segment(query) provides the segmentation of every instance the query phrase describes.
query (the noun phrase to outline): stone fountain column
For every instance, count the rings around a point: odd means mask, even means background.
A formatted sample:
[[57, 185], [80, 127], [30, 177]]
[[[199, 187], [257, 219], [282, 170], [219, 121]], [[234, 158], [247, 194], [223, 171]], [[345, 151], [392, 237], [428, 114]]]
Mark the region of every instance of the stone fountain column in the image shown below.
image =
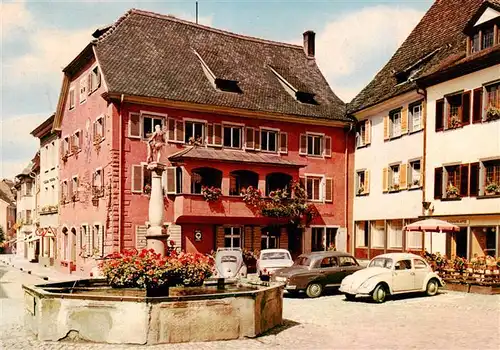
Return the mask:
[[162, 182], [162, 174], [166, 167], [165, 164], [157, 162], [148, 163], [148, 168], [152, 173], [151, 192], [149, 206], [149, 222], [150, 226], [147, 230], [146, 241], [147, 239], [147, 249], [152, 249], [163, 257], [165, 256], [166, 248], [166, 242], [169, 236], [168, 234], [163, 233], [164, 213], [164, 198]]

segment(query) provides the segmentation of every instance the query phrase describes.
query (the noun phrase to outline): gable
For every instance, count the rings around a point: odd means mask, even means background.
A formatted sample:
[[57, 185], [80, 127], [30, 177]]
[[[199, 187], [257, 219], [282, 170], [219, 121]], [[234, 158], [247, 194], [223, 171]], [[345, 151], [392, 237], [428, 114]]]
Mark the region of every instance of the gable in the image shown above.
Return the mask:
[[476, 22], [475, 21], [474, 26], [477, 26], [481, 24], [489, 21], [496, 18], [500, 17], [500, 11], [498, 11], [490, 7], [487, 7]]

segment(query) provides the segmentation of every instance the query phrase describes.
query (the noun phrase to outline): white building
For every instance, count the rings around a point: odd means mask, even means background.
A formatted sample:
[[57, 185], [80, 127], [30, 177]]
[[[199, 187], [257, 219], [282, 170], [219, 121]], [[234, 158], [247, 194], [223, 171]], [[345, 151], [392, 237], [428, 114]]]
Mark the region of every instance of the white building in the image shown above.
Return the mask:
[[463, 30], [470, 19], [483, 5], [483, 0], [465, 0], [459, 8], [453, 0], [441, 0], [434, 3], [402, 45], [383, 68], [349, 105], [349, 112], [358, 119], [358, 142], [355, 154], [355, 188], [353, 210], [355, 237], [351, 242], [356, 258], [369, 258], [385, 252], [410, 251], [418, 252], [424, 250], [426, 241], [423, 232], [403, 232], [404, 225], [423, 218], [426, 213], [426, 190], [429, 186], [425, 181], [425, 155], [443, 154], [439, 146], [426, 144], [427, 107], [426, 92], [417, 82], [419, 78], [436, 70], [458, 51], [465, 49], [466, 37]]
[[52, 126], [55, 115], [52, 115], [33, 130], [31, 134], [40, 139], [40, 154], [39, 197], [38, 206], [39, 226], [37, 227], [40, 247], [38, 261], [42, 266], [53, 266], [56, 255], [56, 233], [59, 221], [59, 137], [57, 133], [52, 131]]
[[[432, 250], [468, 258], [478, 255], [487, 255], [498, 256], [500, 249], [499, 241], [500, 223], [500, 37], [499, 33], [500, 21], [500, 2], [486, 2], [471, 18], [464, 31], [467, 36], [467, 44], [463, 49], [463, 56], [449, 62], [439, 70], [422, 78], [422, 85], [426, 87], [428, 108], [426, 134], [427, 144], [425, 201], [429, 203], [430, 209], [427, 215], [455, 223], [462, 228], [459, 233], [446, 235], [434, 234], [432, 238]], [[430, 235], [427, 244], [430, 248]]]
[[39, 248], [36, 243], [37, 239], [35, 222], [37, 214], [37, 180], [39, 168], [39, 155], [37, 154], [27, 167], [20, 174], [16, 176], [16, 182], [15, 187], [17, 191], [16, 205], [17, 209], [17, 219], [16, 223], [17, 229], [17, 237], [16, 254], [31, 261], [35, 261], [37, 253]]

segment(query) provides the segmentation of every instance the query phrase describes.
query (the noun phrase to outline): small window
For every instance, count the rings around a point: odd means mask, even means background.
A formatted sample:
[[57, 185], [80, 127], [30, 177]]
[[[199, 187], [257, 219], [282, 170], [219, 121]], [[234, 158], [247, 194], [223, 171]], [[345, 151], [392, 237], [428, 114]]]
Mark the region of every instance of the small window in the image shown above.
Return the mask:
[[419, 259], [414, 259], [414, 265], [415, 269], [426, 269], [427, 267], [427, 265], [423, 260]]
[[454, 166], [447, 166], [444, 168], [445, 172], [445, 193], [447, 198], [452, 198], [458, 196], [460, 192], [460, 165]]
[[483, 192], [487, 195], [500, 194], [500, 160], [495, 160], [493, 161], [487, 161], [483, 162], [484, 172], [484, 183], [485, 187]]
[[307, 199], [313, 201], [321, 201], [321, 184], [322, 178], [318, 177], [307, 177], [306, 180], [306, 185]]
[[94, 225], [92, 233], [92, 250], [88, 253], [92, 256], [98, 255], [100, 252], [100, 248], [99, 246], [101, 241], [99, 236], [101, 231], [100, 229], [100, 225], [98, 224], [96, 225]]
[[395, 265], [395, 270], [411, 270], [411, 260], [399, 260]]
[[224, 147], [240, 149], [242, 147], [241, 136], [242, 132], [242, 128], [241, 127], [233, 126], [224, 126], [223, 129], [223, 143]]
[[80, 79], [80, 103], [82, 103], [86, 101], [87, 98], [88, 76], [86, 75]]
[[276, 152], [277, 150], [277, 137], [278, 133], [275, 131], [265, 130], [261, 130], [261, 150], [263, 151]]
[[75, 106], [75, 89], [73, 88], [72, 87], [69, 91], [69, 108], [70, 110], [74, 108]]
[[482, 49], [486, 49], [492, 47], [494, 44], [494, 27], [489, 27], [491, 28], [487, 28], [482, 31]]
[[416, 131], [421, 130], [422, 116], [422, 103], [418, 103], [418, 104], [410, 106], [410, 131]]
[[485, 89], [486, 91], [486, 118], [488, 121], [491, 117], [489, 115], [491, 109], [494, 108], [500, 108], [500, 83], [496, 83], [488, 86], [487, 85]]
[[188, 144], [193, 144], [202, 145], [204, 142], [204, 130], [205, 124], [200, 122], [196, 122], [186, 121], [185, 126], [185, 143]]
[[366, 145], [366, 121], [364, 121], [359, 124], [359, 128], [358, 132], [356, 136], [357, 140], [357, 146], [358, 148], [363, 147]]
[[421, 185], [421, 162], [420, 160], [416, 160], [410, 162], [408, 178], [408, 181], [410, 188], [414, 188], [422, 186]]
[[143, 136], [145, 139], [149, 139], [155, 130], [156, 126], [160, 126], [160, 129], [163, 129], [163, 118], [160, 117], [144, 116], [142, 121], [143, 127]]
[[396, 191], [400, 189], [400, 164], [395, 164], [397, 165], [391, 165], [389, 168], [389, 191]]
[[279, 247], [279, 238], [277, 235], [269, 233], [263, 233], [261, 237], [261, 249], [274, 249]]
[[360, 221], [355, 223], [356, 248], [357, 247], [368, 247], [369, 237], [369, 222], [367, 221]]
[[362, 171], [357, 171], [356, 186], [356, 193], [358, 196], [361, 195], [365, 194], [365, 191], [368, 189], [365, 189], [365, 170], [360, 170]]
[[451, 96], [447, 97], [448, 108], [447, 123], [447, 129], [452, 129], [457, 128], [461, 126], [462, 114], [462, 94], [458, 94]]
[[323, 152], [322, 148], [323, 144], [323, 136], [319, 135], [307, 135], [307, 154], [310, 155], [317, 156], [321, 156]]
[[69, 136], [68, 136], [64, 138], [62, 142], [62, 154], [63, 156], [67, 156], [69, 153], [69, 147], [70, 149], [69, 140]]
[[76, 131], [73, 138], [72, 137], [72, 142], [71, 151], [74, 153], [78, 152], [80, 149], [81, 139], [81, 135], [80, 131]]
[[353, 266], [358, 266], [358, 265], [355, 260], [351, 257], [346, 256], [343, 256], [339, 257], [339, 263], [340, 267]]
[[471, 52], [474, 53], [480, 51], [481, 47], [480, 37], [479, 33], [480, 32], [476, 33], [471, 37]]
[[390, 113], [390, 137], [392, 138], [401, 136], [401, 111], [399, 110]]
[[97, 66], [93, 68], [90, 77], [90, 93], [94, 92], [96, 90], [100, 87], [101, 83], [101, 76], [99, 68]]
[[237, 248], [241, 247], [242, 240], [241, 237], [241, 228], [239, 227], [225, 227], [224, 230], [224, 247], [233, 248]]

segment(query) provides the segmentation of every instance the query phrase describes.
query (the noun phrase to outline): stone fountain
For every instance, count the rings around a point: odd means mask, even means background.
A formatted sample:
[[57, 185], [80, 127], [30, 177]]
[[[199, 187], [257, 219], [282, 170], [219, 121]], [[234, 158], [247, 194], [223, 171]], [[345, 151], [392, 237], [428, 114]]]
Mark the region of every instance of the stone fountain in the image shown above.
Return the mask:
[[[147, 297], [145, 291], [138, 288], [111, 288], [104, 279], [86, 279], [76, 281], [28, 286], [23, 285], [25, 306], [25, 326], [36, 335], [39, 340], [56, 341], [68, 339], [77, 339], [81, 341], [123, 344], [153, 344], [237, 339], [257, 336], [282, 323], [283, 291], [283, 284], [260, 285], [230, 284], [219, 283], [215, 286], [170, 288], [169, 295], [164, 297]], [[161, 149], [165, 143], [164, 132], [157, 126], [148, 143], [148, 168], [152, 170], [151, 196], [149, 206], [149, 227], [147, 233], [147, 247], [164, 256], [168, 237], [163, 228], [164, 197], [162, 188], [162, 173], [166, 166], [160, 162]]]

